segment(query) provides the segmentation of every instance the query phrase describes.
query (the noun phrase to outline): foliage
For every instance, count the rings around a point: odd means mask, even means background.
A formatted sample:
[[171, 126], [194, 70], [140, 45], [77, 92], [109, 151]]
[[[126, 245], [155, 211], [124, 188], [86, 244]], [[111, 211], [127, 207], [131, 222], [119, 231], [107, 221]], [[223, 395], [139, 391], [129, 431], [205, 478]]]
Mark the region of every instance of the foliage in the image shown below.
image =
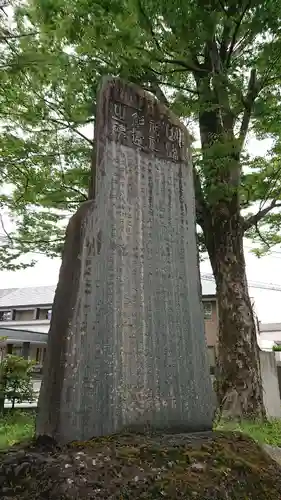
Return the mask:
[[272, 349], [274, 351], [278, 351], [276, 352], [281, 351], [281, 345], [274, 345]]
[[32, 376], [31, 370], [34, 363], [19, 356], [7, 355], [2, 361], [0, 365], [0, 390], [5, 399], [12, 402], [12, 410], [14, 407], [15, 403], [29, 402], [33, 402], [35, 398], [35, 393], [33, 389]]
[[269, 444], [269, 445], [281, 447], [281, 419], [273, 419], [265, 422], [253, 421], [241, 421], [240, 423], [232, 421], [225, 422], [221, 422], [216, 426], [216, 430], [231, 431], [236, 431], [240, 432], [249, 436], [257, 442], [261, 444]]
[[13, 412], [8, 412], [5, 416], [0, 419], [0, 449], [6, 449], [12, 446], [17, 443], [23, 442], [27, 440], [32, 438], [34, 434], [35, 422], [35, 415], [32, 413], [26, 413], [16, 410]]
[[[232, 431], [241, 433], [249, 436], [260, 444], [268, 444], [274, 446], [281, 446], [281, 419], [273, 419], [266, 422], [257, 422], [243, 421], [239, 423], [236, 421], [221, 422], [215, 426], [214, 430], [227, 432]], [[0, 421], [0, 449], [6, 448], [13, 445], [18, 442], [21, 442], [33, 437], [35, 430], [35, 413], [16, 410], [13, 412], [8, 412]]]
[[[89, 181], [96, 93], [101, 76], [105, 74], [120, 76], [143, 85], [169, 106], [197, 133], [199, 124], [201, 149], [194, 149], [198, 224], [203, 223], [202, 209], [215, 207], [220, 203], [236, 199], [241, 210], [247, 213], [244, 228], [248, 236], [262, 243], [257, 253], [261, 254], [280, 241], [280, 108], [281, 43], [280, 32], [281, 5], [276, 0], [247, 0], [227, 2], [216, 0], [186, 2], [161, 0], [94, 0], [29, 0], [25, 2], [15, 2], [15, 24], [9, 26], [2, 7], [0, 114], [2, 119], [0, 168], [2, 185], [11, 188], [0, 195], [3, 210], [13, 215], [15, 228], [9, 231], [0, 252], [1, 265], [10, 269], [26, 263], [17, 259], [31, 250], [53, 256], [60, 252], [66, 218], [86, 198]], [[245, 141], [249, 131], [262, 139], [270, 139], [273, 143], [266, 157], [248, 154]]]

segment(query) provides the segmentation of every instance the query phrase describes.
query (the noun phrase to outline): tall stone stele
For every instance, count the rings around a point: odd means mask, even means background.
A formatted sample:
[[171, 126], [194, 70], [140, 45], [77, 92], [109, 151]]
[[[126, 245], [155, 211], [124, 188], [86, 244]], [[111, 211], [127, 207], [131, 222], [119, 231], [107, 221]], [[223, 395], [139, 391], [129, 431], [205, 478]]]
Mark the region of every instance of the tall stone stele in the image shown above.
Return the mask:
[[95, 200], [84, 203], [70, 221], [67, 230], [61, 270], [55, 297], [39, 404], [37, 435], [49, 435], [59, 441], [82, 440], [126, 430], [160, 429], [167, 432], [208, 430], [212, 427], [213, 401], [204, 331], [195, 228], [195, 210], [192, 168], [189, 150], [189, 137], [185, 128], [172, 113], [150, 95], [139, 88], [116, 79], [105, 79], [98, 95], [96, 136], [97, 160], [95, 186]]

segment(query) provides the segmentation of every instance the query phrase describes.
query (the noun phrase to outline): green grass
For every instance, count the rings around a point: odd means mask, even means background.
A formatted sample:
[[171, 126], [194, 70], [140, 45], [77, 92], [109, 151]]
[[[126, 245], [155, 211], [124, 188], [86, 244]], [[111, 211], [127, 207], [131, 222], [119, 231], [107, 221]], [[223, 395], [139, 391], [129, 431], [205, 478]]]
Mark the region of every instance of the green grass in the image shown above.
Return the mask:
[[253, 422], [245, 421], [240, 423], [234, 422], [224, 422], [215, 426], [216, 430], [231, 431], [236, 431], [241, 432], [251, 437], [257, 442], [261, 444], [265, 443], [273, 446], [277, 446], [281, 447], [281, 419], [273, 419], [269, 421], [264, 423], [258, 422]]
[[34, 414], [16, 411], [13, 413], [7, 413], [4, 417], [0, 418], [0, 450], [6, 449], [17, 443], [22, 442], [29, 439], [33, 437], [34, 431], [35, 418]]
[[[0, 450], [6, 449], [17, 443], [25, 441], [33, 437], [35, 428], [35, 417], [34, 413], [25, 413], [17, 410], [13, 413], [9, 412], [1, 419], [0, 417]], [[226, 431], [236, 431], [241, 432], [251, 437], [260, 444], [264, 443], [281, 447], [281, 420], [274, 419], [265, 423], [243, 421], [242, 423], [232, 422], [224, 422], [215, 426], [215, 430]]]

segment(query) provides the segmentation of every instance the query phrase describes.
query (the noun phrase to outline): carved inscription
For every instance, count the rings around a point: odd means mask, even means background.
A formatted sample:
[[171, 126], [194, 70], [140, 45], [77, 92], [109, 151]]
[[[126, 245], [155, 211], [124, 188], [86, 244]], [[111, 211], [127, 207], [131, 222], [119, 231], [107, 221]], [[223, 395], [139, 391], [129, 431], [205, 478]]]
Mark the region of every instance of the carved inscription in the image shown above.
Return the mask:
[[161, 114], [161, 108], [157, 102], [151, 98], [151, 101], [142, 97], [138, 94], [132, 92], [132, 87], [124, 85], [120, 86], [111, 87], [109, 96], [108, 138], [113, 141], [129, 147], [136, 148], [146, 153], [155, 155], [161, 158], [176, 162], [182, 162], [186, 161], [187, 142], [183, 128], [175, 123], [171, 123], [166, 111]]

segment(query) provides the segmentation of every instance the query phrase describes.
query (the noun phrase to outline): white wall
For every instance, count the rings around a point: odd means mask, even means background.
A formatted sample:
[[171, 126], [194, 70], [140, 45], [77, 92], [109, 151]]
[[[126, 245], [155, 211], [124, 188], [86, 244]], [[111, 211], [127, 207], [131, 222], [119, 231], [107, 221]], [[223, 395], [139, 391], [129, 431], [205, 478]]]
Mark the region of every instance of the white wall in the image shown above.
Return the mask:
[[281, 403], [279, 390], [279, 386], [277, 374], [277, 370], [275, 356], [275, 352], [268, 352], [260, 351], [260, 360], [263, 389], [264, 403], [268, 417], [275, 418], [281, 418]]
[[278, 331], [271, 331], [261, 332], [259, 335], [260, 340], [263, 341], [270, 341], [275, 342], [280, 341], [281, 343], [281, 332], [280, 330]]
[[0, 326], [17, 330], [24, 330], [42, 333], [48, 333], [50, 324], [50, 320], [35, 320], [31, 321], [1, 321], [1, 322]]

